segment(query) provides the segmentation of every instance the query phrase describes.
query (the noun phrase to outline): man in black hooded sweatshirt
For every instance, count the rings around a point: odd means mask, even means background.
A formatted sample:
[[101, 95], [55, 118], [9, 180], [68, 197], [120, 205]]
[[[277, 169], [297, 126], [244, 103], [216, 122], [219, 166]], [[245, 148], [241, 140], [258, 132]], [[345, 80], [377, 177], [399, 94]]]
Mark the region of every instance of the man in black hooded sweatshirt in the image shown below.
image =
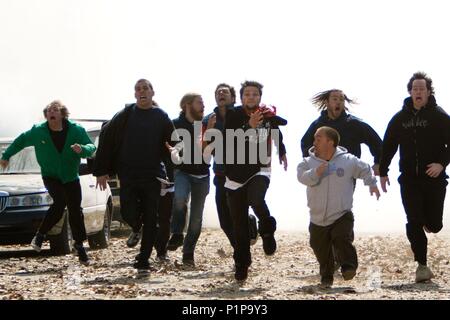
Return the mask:
[[254, 81], [246, 81], [241, 85], [240, 94], [243, 106], [227, 111], [224, 125], [225, 147], [225, 174], [226, 178], [225, 185], [233, 226], [235, 241], [234, 251], [235, 271], [235, 279], [241, 281], [246, 279], [251, 261], [248, 210], [250, 205], [259, 219], [259, 230], [263, 243], [263, 248], [266, 255], [273, 255], [276, 250], [276, 241], [274, 235], [276, 228], [276, 220], [270, 213], [264, 198], [270, 183], [270, 160], [272, 139], [278, 148], [279, 162], [287, 169], [286, 149], [282, 141], [282, 135], [277, 127], [288, 124], [286, 120], [276, 115], [276, 109], [272, 110], [266, 107], [261, 108], [260, 105], [263, 85]]
[[439, 233], [443, 226], [443, 210], [448, 176], [445, 171], [450, 159], [450, 119], [447, 113], [440, 107], [436, 103], [432, 81], [425, 73], [416, 72], [409, 81], [407, 87], [410, 97], [405, 99], [402, 110], [396, 113], [389, 123], [383, 140], [382, 155], [380, 162], [380, 176], [382, 191], [387, 192], [385, 184], [389, 184], [388, 169], [392, 159], [400, 145], [400, 175], [398, 179], [400, 186], [403, 205], [407, 216], [406, 233], [411, 245], [415, 260], [419, 263], [416, 272], [416, 282], [423, 282], [431, 279], [434, 275], [427, 265], [427, 237], [425, 232]]

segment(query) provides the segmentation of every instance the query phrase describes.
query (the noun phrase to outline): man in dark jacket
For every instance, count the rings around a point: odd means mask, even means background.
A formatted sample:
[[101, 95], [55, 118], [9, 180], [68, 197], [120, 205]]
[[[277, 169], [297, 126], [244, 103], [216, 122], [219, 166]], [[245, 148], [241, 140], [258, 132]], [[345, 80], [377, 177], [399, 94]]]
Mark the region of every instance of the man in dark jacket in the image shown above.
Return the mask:
[[386, 184], [389, 184], [388, 170], [392, 159], [400, 145], [400, 175], [398, 179], [400, 186], [403, 205], [407, 216], [406, 233], [411, 245], [415, 260], [419, 263], [416, 272], [416, 282], [423, 282], [431, 279], [434, 275], [427, 265], [427, 237], [425, 232], [439, 233], [443, 226], [443, 210], [448, 176], [446, 174], [445, 169], [450, 160], [450, 119], [447, 113], [437, 105], [431, 80], [425, 73], [419, 72], [414, 74], [406, 86], [411, 97], [405, 98], [402, 110], [396, 113], [389, 123], [383, 141], [383, 150], [380, 165], [381, 186], [383, 191], [387, 193]]
[[[233, 248], [235, 242], [231, 216], [226, 195], [225, 180], [225, 166], [221, 155], [219, 160], [214, 159], [213, 169], [214, 175], [214, 179], [213, 181], [216, 189], [215, 198], [216, 205], [220, 226], [224, 232]], [[213, 112], [205, 117], [203, 121], [204, 125], [210, 124], [211, 127], [222, 132], [223, 131], [226, 114], [227, 111], [234, 109], [234, 105], [236, 101], [236, 93], [234, 87], [225, 83], [221, 83], [217, 85], [215, 92], [215, 98], [217, 105]], [[252, 246], [257, 240], [257, 224], [255, 216], [249, 213], [249, 229]], [[223, 151], [219, 154], [223, 155]]]
[[[180, 106], [182, 110], [178, 118], [173, 120], [176, 131], [182, 140], [178, 146], [171, 151], [179, 154], [180, 159], [175, 161], [177, 165], [175, 167], [174, 173], [175, 189], [172, 210], [171, 230], [172, 234], [168, 246], [168, 250], [175, 250], [181, 245], [183, 245], [183, 264], [194, 266], [194, 251], [201, 232], [205, 199], [209, 192], [209, 164], [204, 161], [203, 156], [203, 150], [206, 145], [203, 140], [203, 134], [207, 127], [202, 124], [204, 109], [203, 99], [200, 94], [194, 93], [186, 93], [180, 101]], [[190, 211], [188, 227], [185, 239], [182, 231], [185, 227], [187, 215], [187, 205], [190, 198]], [[176, 148], [181, 145], [180, 149]], [[213, 125], [211, 121], [209, 125]]]
[[270, 183], [270, 164], [272, 139], [278, 148], [279, 160], [287, 170], [286, 150], [282, 140], [282, 136], [279, 130], [279, 125], [286, 125], [287, 121], [276, 115], [274, 110], [260, 107], [262, 91], [263, 86], [259, 83], [254, 81], [246, 81], [241, 86], [240, 95], [243, 105], [227, 112], [224, 129], [225, 143], [225, 170], [226, 180], [225, 184], [235, 235], [234, 259], [235, 263], [235, 279], [239, 281], [246, 280], [248, 273], [248, 269], [251, 263], [250, 242], [248, 222], [248, 210], [250, 205], [259, 219], [259, 233], [263, 241], [263, 248], [266, 255], [273, 255], [276, 250], [276, 241], [274, 235], [276, 228], [276, 219], [271, 215], [264, 198]]
[[366, 123], [346, 112], [347, 108], [344, 102], [353, 103], [353, 100], [349, 99], [341, 90], [335, 89], [331, 89], [317, 94], [312, 99], [313, 103], [321, 112], [321, 116], [312, 123], [304, 135], [301, 140], [301, 146], [303, 157], [309, 157], [309, 149], [313, 146], [314, 136], [317, 129], [323, 126], [331, 127], [338, 131], [341, 138], [340, 145], [346, 148], [348, 152], [359, 158], [361, 157], [361, 144], [364, 143], [369, 147], [371, 153], [374, 158], [374, 164], [373, 168], [376, 175], [380, 175], [378, 170], [382, 141], [378, 134]]
[[173, 125], [166, 113], [159, 108], [153, 100], [154, 93], [153, 88], [149, 81], [141, 78], [135, 85], [135, 93], [136, 103], [127, 106], [113, 117], [103, 128], [100, 136], [98, 149], [94, 165], [94, 174], [97, 178], [97, 185], [105, 189], [109, 174], [117, 173], [120, 181], [120, 191], [121, 213], [125, 221], [130, 225], [134, 232], [139, 232], [141, 220], [143, 225], [142, 230], [142, 238], [140, 252], [136, 258], [135, 269], [149, 269], [149, 259], [155, 242], [157, 225], [157, 215], [161, 186], [161, 179], [166, 178], [162, 170], [161, 163], [167, 150], [165, 143], [171, 140], [171, 135], [174, 130]]

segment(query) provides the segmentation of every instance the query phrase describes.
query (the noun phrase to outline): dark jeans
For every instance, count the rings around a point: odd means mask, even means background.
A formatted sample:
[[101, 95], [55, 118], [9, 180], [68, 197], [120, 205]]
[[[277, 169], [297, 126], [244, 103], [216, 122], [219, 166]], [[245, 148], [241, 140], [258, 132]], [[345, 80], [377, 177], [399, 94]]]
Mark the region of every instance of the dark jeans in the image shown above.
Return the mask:
[[142, 223], [142, 236], [140, 252], [140, 256], [142, 260], [148, 260], [150, 256], [155, 243], [157, 228], [157, 214], [160, 196], [161, 183], [155, 179], [154, 180], [145, 182], [121, 182], [120, 194], [121, 212], [122, 217], [130, 226], [134, 230], [140, 230], [140, 223]]
[[271, 229], [270, 212], [265, 201], [265, 195], [269, 186], [270, 182], [268, 177], [258, 175], [252, 178], [247, 184], [236, 190], [227, 189], [227, 196], [235, 234], [234, 260], [236, 265], [246, 266], [250, 266], [251, 262], [249, 224], [249, 207], [251, 207], [259, 220], [259, 234], [269, 233]]
[[443, 210], [446, 191], [447, 181], [443, 179], [434, 179], [428, 178], [424, 179], [412, 178], [407, 178], [400, 175], [399, 180], [403, 205], [407, 216], [406, 233], [411, 245], [415, 260], [421, 264], [427, 265], [427, 238], [423, 227], [425, 226], [430, 232], [437, 233], [443, 228]]
[[158, 255], [165, 255], [167, 251], [167, 246], [170, 236], [170, 224], [172, 209], [173, 200], [174, 192], [169, 192], [162, 196], [161, 195], [158, 210], [158, 217], [157, 222], [158, 222], [156, 242], [155, 243], [155, 248]]
[[53, 203], [47, 212], [47, 214], [41, 224], [38, 232], [44, 235], [62, 218], [66, 205], [68, 209], [69, 223], [74, 241], [79, 244], [86, 240], [86, 233], [83, 212], [81, 206], [81, 187], [80, 182], [78, 179], [74, 181], [63, 184], [60, 180], [53, 178], [43, 177], [44, 184], [53, 200]]
[[347, 213], [330, 225], [325, 227], [316, 225], [311, 222], [309, 226], [310, 238], [310, 245], [320, 265], [320, 276], [328, 278], [332, 278], [334, 273], [334, 267], [335, 263], [334, 259], [333, 250], [340, 263], [343, 268], [357, 269], [358, 265], [357, 254], [356, 250], [352, 243], [353, 243], [354, 233], [353, 234], [354, 219], [352, 211]]
[[213, 181], [216, 189], [215, 198], [216, 205], [221, 229], [222, 229], [229, 240], [232, 247], [234, 247], [234, 239], [233, 224], [228, 204], [226, 190], [224, 186], [226, 180], [225, 176], [216, 175]]
[[[173, 199], [173, 192], [167, 192], [164, 196], [160, 196], [158, 208], [157, 219], [157, 233], [155, 242], [154, 247], [157, 251], [157, 255], [161, 256], [167, 254], [167, 246], [170, 236], [170, 224], [172, 207]], [[135, 229], [134, 228], [132, 232], [139, 233], [142, 226], [142, 213], [138, 218], [138, 222]], [[139, 206], [139, 212], [143, 212], [142, 211]]]

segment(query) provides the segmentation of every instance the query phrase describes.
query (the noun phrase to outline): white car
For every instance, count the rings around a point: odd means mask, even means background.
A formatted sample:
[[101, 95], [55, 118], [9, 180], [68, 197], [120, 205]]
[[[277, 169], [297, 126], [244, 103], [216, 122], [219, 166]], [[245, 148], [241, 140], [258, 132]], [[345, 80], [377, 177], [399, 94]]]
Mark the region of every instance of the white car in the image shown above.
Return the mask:
[[[30, 243], [49, 207], [53, 200], [44, 186], [40, 172], [40, 168], [35, 157], [34, 147], [28, 147], [10, 158], [7, 170], [0, 169], [0, 244], [23, 244]], [[102, 191], [96, 187], [96, 179], [89, 172], [86, 159], [82, 159], [80, 167], [80, 181], [82, 192], [82, 201], [81, 205], [83, 209], [85, 225], [90, 248], [106, 248], [109, 242], [112, 213], [112, 197], [110, 187]], [[72, 239], [66, 211], [62, 219], [49, 232], [47, 238], [50, 243], [50, 248], [53, 254], [66, 254], [72, 251]], [[12, 143], [13, 139], [0, 139], [0, 155]]]

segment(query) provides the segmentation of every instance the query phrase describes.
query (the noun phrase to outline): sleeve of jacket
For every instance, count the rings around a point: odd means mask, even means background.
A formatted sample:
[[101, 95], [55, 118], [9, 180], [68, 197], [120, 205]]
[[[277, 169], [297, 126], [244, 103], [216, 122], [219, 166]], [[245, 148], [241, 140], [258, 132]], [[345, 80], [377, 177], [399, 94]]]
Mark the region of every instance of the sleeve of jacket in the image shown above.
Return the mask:
[[307, 186], [313, 186], [318, 184], [320, 180], [320, 178], [317, 174], [315, 168], [311, 168], [308, 163], [306, 158], [304, 158], [302, 162], [297, 166], [297, 178], [299, 182]]
[[301, 148], [303, 157], [308, 157], [309, 155], [309, 149], [313, 146], [314, 138], [315, 131], [317, 130], [317, 125], [315, 120], [309, 127], [305, 134], [304, 135], [301, 140]]
[[397, 116], [394, 116], [389, 123], [386, 130], [383, 140], [382, 147], [382, 151], [380, 161], [380, 165], [379, 169], [380, 173], [380, 177], [384, 177], [388, 175], [389, 167], [393, 157], [397, 151], [399, 143], [398, 137], [398, 133], [396, 129], [396, 124]]
[[353, 163], [353, 178], [358, 179], [362, 179], [364, 183], [364, 185], [369, 186], [376, 186], [377, 182], [377, 181], [372, 172], [370, 165], [356, 157], [357, 156], [349, 155], [351, 156], [350, 161], [354, 162]]
[[81, 146], [82, 152], [81, 150], [80, 157], [82, 158], [86, 158], [91, 157], [94, 153], [96, 149], [95, 145], [93, 144], [86, 131], [83, 127], [79, 127], [79, 143]]
[[445, 149], [444, 151], [439, 158], [438, 162], [444, 167], [444, 171], [450, 162], [450, 116], [442, 109], [441, 108], [442, 112], [443, 124], [442, 128], [444, 137], [445, 145]]
[[177, 143], [176, 138], [176, 131], [173, 123], [168, 116], [165, 119], [164, 134], [165, 140], [162, 147], [162, 160], [165, 166], [168, 179], [172, 182], [174, 181], [174, 164], [171, 158], [171, 154], [166, 145], [166, 142], [173, 147]]
[[278, 136], [272, 134], [272, 138], [276, 147], [277, 147], [278, 153], [278, 155], [280, 159], [287, 153], [285, 145], [283, 141], [283, 135], [280, 129], [276, 124], [272, 129], [274, 129], [278, 131]]
[[26, 147], [34, 145], [33, 140], [33, 131], [35, 130], [35, 126], [34, 125], [31, 129], [19, 135], [12, 143], [3, 153], [2, 158], [2, 160], [8, 160], [17, 153]]
[[100, 132], [98, 146], [94, 161], [93, 174], [95, 176], [101, 176], [109, 174], [113, 172], [113, 150], [114, 139], [116, 127], [114, 124], [114, 118], [103, 125]]
[[362, 142], [368, 146], [371, 153], [374, 158], [374, 164], [379, 164], [380, 162], [381, 153], [382, 147], [382, 143], [383, 143], [380, 137], [377, 133], [371, 126], [364, 122], [360, 122], [360, 123], [362, 130], [362, 137], [363, 141]]

